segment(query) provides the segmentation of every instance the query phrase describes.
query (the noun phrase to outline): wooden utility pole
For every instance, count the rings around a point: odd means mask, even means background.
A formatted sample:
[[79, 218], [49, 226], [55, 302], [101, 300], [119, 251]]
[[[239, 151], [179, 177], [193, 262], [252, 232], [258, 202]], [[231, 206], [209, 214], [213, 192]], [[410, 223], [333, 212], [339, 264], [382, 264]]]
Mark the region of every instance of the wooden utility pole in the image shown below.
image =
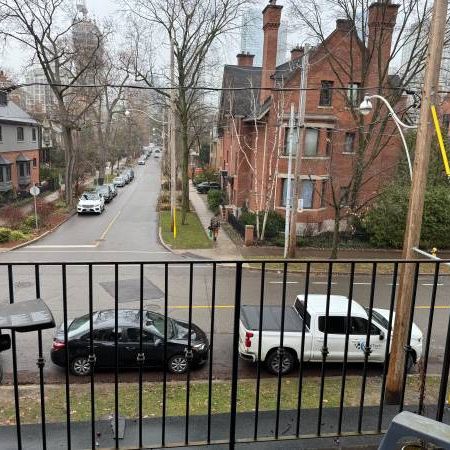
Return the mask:
[[[402, 258], [407, 260], [415, 258], [414, 248], [419, 246], [429, 159], [433, 126], [431, 115], [431, 105], [435, 103], [437, 99], [440, 70], [444, 40], [448, 0], [435, 0], [433, 7], [432, 19], [427, 54], [425, 73], [416, 143], [411, 191], [405, 233]], [[408, 344], [409, 325], [412, 312], [412, 303], [415, 269], [414, 264], [406, 264], [401, 267], [399, 288], [396, 307], [396, 314], [386, 388], [386, 402], [395, 404], [400, 402], [403, 385], [405, 362], [405, 348]]]
[[298, 138], [294, 172], [294, 180], [292, 192], [292, 196], [288, 195], [293, 201], [291, 207], [290, 221], [289, 240], [287, 255], [290, 258], [295, 258], [297, 245], [297, 213], [300, 195], [301, 195], [301, 169], [303, 153], [305, 130], [305, 118], [306, 96], [307, 81], [309, 65], [309, 46], [306, 45], [301, 65], [301, 76], [299, 98], [298, 120], [297, 127]]
[[170, 82], [171, 86], [170, 97], [169, 124], [168, 123], [169, 139], [170, 163], [170, 195], [171, 217], [171, 231], [174, 232], [176, 216], [175, 212], [176, 204], [176, 147], [175, 112], [175, 100], [174, 77], [175, 77], [174, 70], [174, 46], [173, 39], [171, 39], [170, 50]]

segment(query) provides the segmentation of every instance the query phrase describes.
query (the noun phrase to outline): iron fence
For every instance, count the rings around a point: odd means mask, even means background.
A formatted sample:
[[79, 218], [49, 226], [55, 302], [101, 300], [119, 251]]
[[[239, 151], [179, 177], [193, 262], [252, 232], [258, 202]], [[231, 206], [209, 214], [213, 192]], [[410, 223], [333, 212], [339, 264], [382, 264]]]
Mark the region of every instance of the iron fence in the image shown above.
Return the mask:
[[[14, 415], [1, 423], [0, 432], [3, 448], [93, 448], [101, 447], [138, 448], [224, 442], [232, 449], [237, 442], [371, 434], [381, 434], [397, 412], [408, 409], [441, 421], [447, 420], [445, 408], [450, 361], [450, 332], [447, 267], [443, 261], [269, 261], [182, 261], [168, 262], [96, 262], [0, 264], [0, 301], [12, 303], [42, 298], [62, 323], [65, 363], [61, 372], [45, 360], [54, 336], [42, 331], [23, 336], [11, 330], [12, 350], [2, 356], [10, 386]], [[400, 402], [396, 405], [385, 404], [386, 381], [400, 272], [406, 263], [415, 267], [411, 314], [408, 318], [408, 340], [405, 344], [405, 368]], [[277, 376], [267, 375], [262, 361], [263, 339], [258, 339], [254, 365], [239, 358], [240, 324], [244, 304], [257, 306], [257, 336], [263, 335], [267, 315], [279, 307], [278, 328], [270, 331], [279, 341], [274, 347], [279, 359]], [[285, 377], [282, 373], [283, 354], [293, 350], [286, 347], [288, 307], [300, 293], [306, 311], [312, 310], [319, 295], [325, 300], [324, 325], [316, 361], [310, 362], [312, 349], [305, 346], [311, 329], [305, 317], [297, 331], [298, 347], [295, 370]], [[359, 342], [363, 357], [359, 364], [354, 362], [350, 326], [344, 327], [342, 354], [334, 354], [331, 305], [338, 294], [346, 298], [345, 323], [349, 325], [357, 299], [367, 312], [366, 332], [360, 335]], [[74, 317], [89, 316], [86, 332], [86, 346], [89, 365], [88, 392], [81, 404], [76, 392], [81, 389], [80, 379], [72, 377], [70, 336]], [[121, 348], [123, 336], [119, 335], [119, 311], [123, 309], [137, 309], [139, 313], [136, 372], [124, 372], [121, 366]], [[93, 312], [106, 309], [113, 310], [114, 325], [112, 382], [110, 372], [97, 369], [98, 356]], [[159, 372], [146, 367], [144, 311], [155, 309], [164, 317], [161, 338], [163, 366]], [[188, 368], [183, 375], [168, 374], [167, 363], [171, 341], [168, 317], [175, 316], [188, 328], [183, 346]], [[380, 305], [389, 312], [384, 317], [386, 329], [383, 363], [377, 368], [370, 360], [375, 338], [371, 333], [372, 325], [380, 326]], [[195, 369], [192, 362], [195, 351], [193, 337], [198, 321], [209, 337], [209, 359], [203, 368]], [[423, 333], [423, 350], [418, 367], [408, 379], [406, 364], [413, 350], [410, 343], [416, 322]], [[25, 412], [30, 406], [24, 385], [30, 372], [40, 394], [34, 399], [39, 413], [34, 419]], [[53, 392], [57, 383], [64, 389], [64, 417], [55, 418]], [[112, 399], [110, 414], [112, 432], [98, 403], [109, 395]], [[7, 410], [6, 389], [0, 392], [0, 409]], [[174, 390], [182, 382], [183, 399], [174, 396]], [[137, 390], [137, 397], [130, 403], [130, 393], [124, 388]], [[158, 399], [150, 409], [147, 400], [149, 394]], [[33, 357], [38, 367], [35, 374], [28, 364]], [[75, 418], [79, 408], [89, 411], [80, 419]], [[102, 384], [108, 388], [96, 393]]]
[[235, 215], [230, 212], [228, 214], [228, 223], [242, 236], [240, 237], [245, 237], [245, 225], [240, 222], [236, 217]]

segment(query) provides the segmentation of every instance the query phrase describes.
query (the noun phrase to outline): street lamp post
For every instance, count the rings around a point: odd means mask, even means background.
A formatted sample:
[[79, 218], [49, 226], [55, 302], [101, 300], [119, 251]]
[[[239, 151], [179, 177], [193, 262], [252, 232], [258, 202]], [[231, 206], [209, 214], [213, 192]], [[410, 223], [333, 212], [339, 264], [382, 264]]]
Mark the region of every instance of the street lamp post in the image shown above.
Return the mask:
[[409, 125], [402, 122], [393, 109], [389, 102], [385, 98], [380, 95], [375, 94], [373, 95], [366, 95], [360, 105], [359, 109], [360, 113], [364, 115], [368, 115], [372, 111], [373, 107], [370, 99], [376, 98], [382, 101], [385, 105], [389, 111], [390, 115], [395, 123], [399, 131], [405, 151], [407, 159], [410, 176], [412, 181], [412, 165], [411, 161], [410, 154], [404, 134], [402, 128], [411, 129], [415, 129], [418, 127], [415, 125]]

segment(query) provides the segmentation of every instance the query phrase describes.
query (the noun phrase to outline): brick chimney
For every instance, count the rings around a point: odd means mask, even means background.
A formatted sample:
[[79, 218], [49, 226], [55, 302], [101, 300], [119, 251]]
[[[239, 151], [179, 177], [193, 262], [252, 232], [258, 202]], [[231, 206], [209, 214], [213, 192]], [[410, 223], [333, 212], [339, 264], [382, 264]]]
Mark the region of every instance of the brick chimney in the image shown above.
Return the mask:
[[353, 21], [348, 19], [337, 19], [336, 22], [336, 30], [342, 31], [346, 33], [350, 31], [351, 31], [354, 26]]
[[370, 62], [371, 71], [369, 83], [375, 86], [379, 85], [379, 69], [383, 74], [389, 61], [392, 41], [392, 37], [398, 11], [399, 5], [395, 4], [391, 4], [390, 0], [385, 0], [387, 1], [374, 3], [369, 6], [368, 21], [368, 27], [369, 31], [368, 38], [368, 53], [371, 57]]
[[253, 66], [254, 55], [253, 55], [248, 52], [246, 53], [241, 53], [237, 55], [237, 65], [240, 66], [249, 67]]
[[293, 61], [302, 58], [304, 54], [304, 48], [299, 46], [297, 46], [291, 50], [291, 61]]
[[260, 100], [263, 102], [271, 95], [269, 89], [273, 87], [273, 81], [271, 77], [274, 73], [276, 69], [276, 65], [278, 41], [278, 30], [280, 25], [282, 6], [276, 4], [276, 0], [269, 0], [269, 4], [263, 9], [263, 30], [264, 34], [262, 71]]

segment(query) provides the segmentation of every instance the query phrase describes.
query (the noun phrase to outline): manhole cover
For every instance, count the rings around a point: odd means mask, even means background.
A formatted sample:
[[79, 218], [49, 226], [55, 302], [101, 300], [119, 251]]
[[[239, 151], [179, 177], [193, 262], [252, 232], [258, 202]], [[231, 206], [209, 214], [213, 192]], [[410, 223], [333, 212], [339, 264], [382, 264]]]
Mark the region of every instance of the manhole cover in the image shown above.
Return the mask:
[[34, 285], [34, 283], [29, 281], [18, 281], [13, 283], [16, 288], [26, 288], [33, 287]]
[[[125, 280], [119, 280], [118, 285], [118, 299], [119, 303], [134, 302], [140, 300], [140, 279], [129, 279]], [[143, 296], [144, 300], [163, 300], [164, 294], [156, 285], [146, 278], [144, 278], [143, 285]], [[101, 282], [100, 284], [114, 299], [115, 293], [115, 281], [109, 282]]]

